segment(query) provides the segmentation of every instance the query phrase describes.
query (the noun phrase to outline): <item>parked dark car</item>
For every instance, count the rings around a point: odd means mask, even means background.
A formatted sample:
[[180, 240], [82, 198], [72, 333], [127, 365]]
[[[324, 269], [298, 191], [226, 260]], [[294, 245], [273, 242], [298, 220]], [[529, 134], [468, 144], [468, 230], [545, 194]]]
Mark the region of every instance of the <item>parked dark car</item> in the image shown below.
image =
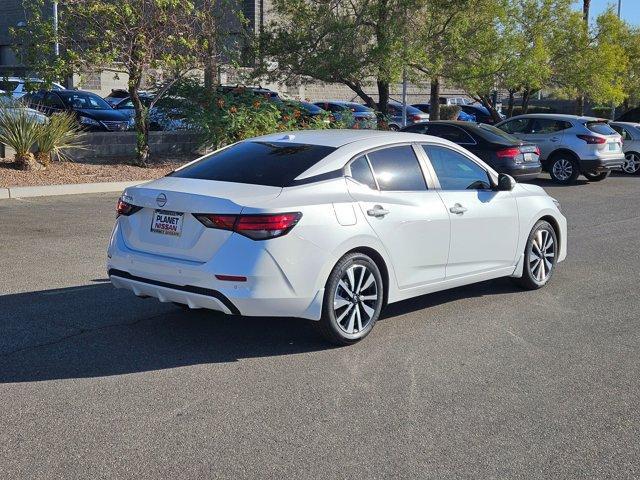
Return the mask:
[[373, 109], [355, 102], [339, 101], [321, 101], [319, 102], [314, 102], [315, 105], [327, 111], [329, 111], [336, 120], [341, 120], [342, 116], [347, 112], [350, 112], [353, 117], [353, 125], [349, 126], [356, 126], [359, 128], [377, 128], [377, 118]]
[[39, 91], [27, 94], [21, 99], [30, 107], [36, 109], [47, 115], [63, 111], [73, 112], [76, 116], [80, 125], [86, 130], [97, 131], [123, 131], [128, 129], [129, 123], [129, 117], [122, 112], [115, 110], [103, 99], [97, 95], [90, 92], [75, 90], [56, 90], [54, 91]]
[[221, 85], [217, 87], [217, 90], [222, 93], [227, 93], [239, 95], [240, 94], [249, 93], [258, 96], [265, 97], [269, 99], [280, 99], [278, 92], [265, 88], [261, 86], [247, 86], [237, 84], [239, 85]]
[[632, 109], [619, 116], [616, 120], [618, 122], [623, 122], [640, 123], [640, 107], [639, 107]]
[[[180, 106], [182, 99], [169, 96], [164, 96], [149, 110], [149, 126], [152, 131], [169, 131], [182, 130], [188, 128], [186, 119]], [[124, 98], [107, 96], [104, 100], [111, 104], [113, 108], [124, 113], [128, 116], [130, 128], [134, 125], [135, 110], [132, 99], [128, 94]], [[147, 92], [140, 92], [140, 100], [148, 108], [155, 96]]]
[[485, 124], [456, 121], [435, 121], [427, 123], [411, 125], [403, 129], [404, 132], [421, 133], [447, 139], [463, 147], [481, 159], [499, 173], [507, 173], [522, 182], [536, 178], [541, 171], [541, 165], [539, 159], [540, 150], [535, 144], [523, 141], [495, 127]]

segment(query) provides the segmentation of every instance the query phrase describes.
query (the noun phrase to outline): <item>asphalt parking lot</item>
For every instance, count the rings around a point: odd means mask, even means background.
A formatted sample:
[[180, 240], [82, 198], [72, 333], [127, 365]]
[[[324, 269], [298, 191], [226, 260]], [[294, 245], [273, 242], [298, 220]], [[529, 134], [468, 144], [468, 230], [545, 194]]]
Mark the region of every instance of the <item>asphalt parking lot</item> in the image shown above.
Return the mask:
[[117, 194], [106, 194], [0, 201], [0, 478], [434, 478], [639, 478], [640, 466], [640, 177], [614, 176], [602, 182], [560, 188], [543, 179], [537, 182], [560, 201], [569, 223], [569, 255], [547, 288], [533, 292], [520, 291], [505, 278], [391, 305], [370, 336], [352, 348], [329, 348], [307, 320], [229, 317], [209, 312], [190, 312], [112, 288], [105, 279], [104, 262]]

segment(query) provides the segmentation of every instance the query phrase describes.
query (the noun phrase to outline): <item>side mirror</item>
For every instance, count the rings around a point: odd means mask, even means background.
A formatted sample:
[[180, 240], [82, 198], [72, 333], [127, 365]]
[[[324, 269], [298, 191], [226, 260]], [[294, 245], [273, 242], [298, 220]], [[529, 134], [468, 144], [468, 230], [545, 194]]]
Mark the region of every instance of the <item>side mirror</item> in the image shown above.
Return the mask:
[[498, 181], [497, 188], [498, 191], [510, 191], [514, 189], [516, 182], [514, 178], [507, 174], [500, 173], [498, 177]]

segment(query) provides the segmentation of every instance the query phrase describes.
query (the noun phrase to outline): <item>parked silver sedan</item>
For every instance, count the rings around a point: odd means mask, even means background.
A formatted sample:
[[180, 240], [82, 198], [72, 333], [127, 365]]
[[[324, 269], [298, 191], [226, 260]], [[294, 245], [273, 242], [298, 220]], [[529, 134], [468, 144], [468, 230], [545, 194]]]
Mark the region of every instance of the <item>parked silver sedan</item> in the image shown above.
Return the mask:
[[620, 134], [623, 140], [623, 149], [625, 156], [625, 162], [621, 168], [624, 173], [635, 175], [640, 175], [640, 123], [624, 122], [611, 122], [610, 124], [613, 129]]

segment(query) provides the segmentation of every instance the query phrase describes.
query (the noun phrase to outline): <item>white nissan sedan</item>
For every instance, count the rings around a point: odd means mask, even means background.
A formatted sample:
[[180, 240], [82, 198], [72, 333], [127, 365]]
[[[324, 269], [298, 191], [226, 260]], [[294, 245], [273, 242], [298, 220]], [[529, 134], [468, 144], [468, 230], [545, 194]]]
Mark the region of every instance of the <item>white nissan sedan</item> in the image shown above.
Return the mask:
[[370, 332], [386, 304], [437, 291], [499, 277], [511, 277], [525, 289], [541, 288], [551, 279], [557, 264], [567, 256], [567, 224], [557, 202], [537, 186], [518, 184], [508, 175], [500, 175], [467, 151], [449, 141], [420, 134], [348, 130], [325, 130], [274, 134], [239, 142], [189, 163], [161, 179], [126, 189], [117, 205], [118, 215], [108, 250], [108, 273], [113, 286], [190, 308], [207, 308], [234, 315], [299, 317], [318, 321], [319, 330], [332, 342], [346, 345], [360, 340]]

